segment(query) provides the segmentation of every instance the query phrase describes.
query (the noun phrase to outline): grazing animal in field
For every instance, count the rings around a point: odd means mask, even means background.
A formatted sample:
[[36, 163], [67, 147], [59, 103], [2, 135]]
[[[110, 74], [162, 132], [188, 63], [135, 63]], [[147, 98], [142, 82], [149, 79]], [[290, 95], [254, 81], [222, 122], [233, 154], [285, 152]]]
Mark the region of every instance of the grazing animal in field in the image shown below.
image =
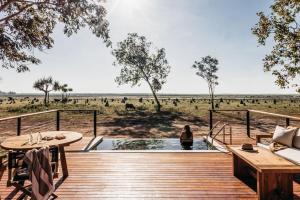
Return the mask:
[[105, 107], [109, 107], [109, 105], [108, 101], [106, 101], [105, 106]]
[[142, 103], [143, 102], [143, 98], [141, 98], [143, 97], [139, 98], [139, 102]]
[[134, 105], [130, 103], [126, 103], [125, 105], [125, 109], [128, 110], [135, 110], [136, 109]]
[[55, 104], [56, 103], [58, 103], [62, 100], [60, 99], [54, 99]]
[[121, 101], [121, 103], [127, 103], [125, 102], [129, 99], [127, 97], [123, 97]]
[[173, 105], [176, 106], [177, 106], [177, 101], [173, 101]]
[[8, 104], [15, 104], [15, 99], [12, 97], [8, 97]]

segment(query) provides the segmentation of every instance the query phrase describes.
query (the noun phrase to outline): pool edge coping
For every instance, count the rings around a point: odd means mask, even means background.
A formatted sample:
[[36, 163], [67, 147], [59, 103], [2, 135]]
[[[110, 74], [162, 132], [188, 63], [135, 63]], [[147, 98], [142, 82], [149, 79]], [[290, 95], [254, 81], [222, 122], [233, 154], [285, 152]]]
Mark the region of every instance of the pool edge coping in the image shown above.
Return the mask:
[[[227, 153], [229, 152], [226, 147], [225, 145], [225, 147], [220, 144], [215, 140], [212, 139], [209, 135], [208, 137], [203, 136], [204, 141], [208, 142], [217, 149], [215, 150], [88, 150], [88, 152], [95, 153]], [[103, 140], [103, 138], [101, 138], [101, 142], [99, 142], [100, 144]], [[213, 142], [211, 142], [212, 140], [213, 140]]]

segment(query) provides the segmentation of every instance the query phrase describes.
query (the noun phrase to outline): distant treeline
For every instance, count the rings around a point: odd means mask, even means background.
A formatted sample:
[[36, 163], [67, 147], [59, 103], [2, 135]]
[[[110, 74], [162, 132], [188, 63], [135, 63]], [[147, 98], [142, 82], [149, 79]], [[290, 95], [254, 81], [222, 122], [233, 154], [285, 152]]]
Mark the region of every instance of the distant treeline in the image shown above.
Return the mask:
[[16, 95], [16, 92], [10, 91], [8, 92], [0, 91], [0, 95]]
[[[287, 99], [300, 99], [300, 95], [294, 94], [287, 95], [273, 94], [269, 94], [271, 95], [265, 94], [218, 94], [220, 95], [215, 95], [217, 101], [219, 99], [228, 100], [245, 100], [250, 99], [248, 100], [257, 99], [261, 100], [280, 99], [284, 100]], [[70, 97], [77, 98], [94, 98], [98, 97], [107, 98], [119, 98], [128, 97], [132, 99], [137, 99], [142, 98], [149, 99], [153, 98], [151, 94], [143, 93], [73, 93]], [[191, 98], [200, 99], [209, 99], [209, 95], [207, 94], [158, 94], [157, 96], [161, 99], [175, 98], [182, 99], [193, 99]], [[10, 95], [17, 97], [41, 97], [44, 96], [38, 93], [21, 93], [15, 94], [17, 93], [13, 92], [4, 93], [0, 91], [0, 96], [3, 95], [7, 96]], [[52, 97], [59, 97], [62, 95], [58, 93], [54, 93], [49, 95]]]

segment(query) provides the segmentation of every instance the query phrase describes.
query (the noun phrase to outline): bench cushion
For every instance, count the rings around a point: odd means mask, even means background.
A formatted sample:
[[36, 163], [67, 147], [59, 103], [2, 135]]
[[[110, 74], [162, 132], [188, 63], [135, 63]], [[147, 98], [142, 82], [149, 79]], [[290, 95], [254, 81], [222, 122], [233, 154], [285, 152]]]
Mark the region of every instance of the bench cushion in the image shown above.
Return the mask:
[[286, 129], [286, 128], [280, 126], [276, 126], [273, 136], [273, 142], [276, 142], [283, 145], [290, 147], [292, 147], [293, 143], [293, 139], [297, 130], [297, 128]]
[[[300, 165], [300, 150], [295, 148], [288, 148], [274, 152], [275, 154], [288, 160], [296, 164]], [[257, 143], [257, 146], [270, 150], [269, 145], [264, 144], [260, 143]]]
[[294, 137], [293, 142], [293, 147], [299, 149], [300, 149], [300, 129], [298, 129]]
[[293, 148], [285, 148], [287, 149], [280, 150], [275, 152], [275, 154], [284, 158], [296, 164], [300, 165], [300, 150]]
[[268, 147], [270, 146], [262, 143], [257, 143], [257, 146], [260, 147], [264, 148], [269, 150], [270, 148]]

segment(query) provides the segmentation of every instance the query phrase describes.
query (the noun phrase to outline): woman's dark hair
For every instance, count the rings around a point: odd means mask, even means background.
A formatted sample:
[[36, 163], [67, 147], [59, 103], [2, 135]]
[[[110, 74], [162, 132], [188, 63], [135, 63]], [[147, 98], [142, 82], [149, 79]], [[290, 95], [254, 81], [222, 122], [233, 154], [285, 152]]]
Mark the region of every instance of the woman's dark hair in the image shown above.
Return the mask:
[[189, 125], [185, 125], [184, 128], [185, 132], [187, 136], [187, 137], [191, 137], [192, 135], [192, 133]]

